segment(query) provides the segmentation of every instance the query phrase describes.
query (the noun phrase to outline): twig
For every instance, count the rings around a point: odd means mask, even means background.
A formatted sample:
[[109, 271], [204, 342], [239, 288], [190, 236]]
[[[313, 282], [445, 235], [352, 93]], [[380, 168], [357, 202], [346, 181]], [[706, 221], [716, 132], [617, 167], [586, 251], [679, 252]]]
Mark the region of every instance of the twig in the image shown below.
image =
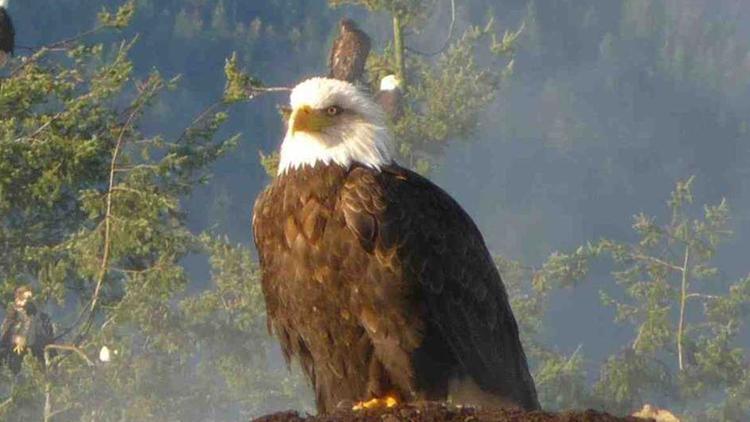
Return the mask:
[[687, 244], [685, 248], [684, 261], [682, 271], [681, 285], [680, 308], [677, 337], [678, 359], [678, 364], [680, 372], [684, 369], [683, 356], [683, 345], [682, 347], [684, 329], [685, 313], [687, 298], [688, 271], [689, 255], [690, 248]]
[[246, 92], [248, 99], [252, 99], [260, 95], [270, 93], [290, 92], [293, 88], [285, 87], [254, 87], [250, 86]]
[[209, 113], [213, 112], [213, 110], [224, 104], [219, 101], [212, 104], [205, 109], [191, 122], [180, 135], [175, 142], [175, 144], [179, 144], [196, 125], [204, 119], [206, 118]]
[[[217, 109], [226, 105], [224, 101], [217, 101], [205, 108], [182, 132], [174, 143], [175, 144], [180, 144], [195, 127]], [[257, 96], [269, 93], [290, 92], [292, 89], [288, 87], [252, 87], [252, 86], [247, 89], [246, 94], [248, 100], [256, 98]]]
[[105, 28], [105, 25], [98, 25], [93, 28], [69, 38], [65, 39], [40, 47], [35, 53], [25, 60], [17, 67], [10, 72], [10, 77], [17, 75], [21, 70], [31, 64], [36, 62], [44, 56], [46, 52], [53, 51], [66, 51], [69, 49], [69, 45], [81, 39], [89, 36]]
[[114, 193], [115, 192], [124, 192], [131, 193], [137, 195], [143, 195], [144, 193], [145, 192], [139, 190], [127, 187], [119, 186], [117, 186], [113, 188]]
[[98, 302], [99, 293], [105, 277], [109, 263], [109, 259], [111, 247], [111, 237], [112, 194], [115, 181], [116, 165], [124, 138], [126, 132], [131, 125], [135, 116], [141, 108], [137, 106], [130, 114], [120, 132], [112, 155], [109, 178], [109, 183], [106, 198], [106, 204], [104, 236], [104, 249], [96, 284], [90, 306], [89, 315], [92, 315]]
[[44, 378], [44, 393], [45, 399], [43, 413], [43, 421], [47, 422], [51, 419], [52, 415], [52, 385], [48, 378], [48, 373], [51, 365], [50, 361], [49, 350], [45, 345], [44, 352], [44, 361], [45, 365]]
[[448, 34], [442, 45], [438, 50], [431, 52], [424, 52], [411, 48], [407, 46], [405, 47], [407, 51], [420, 55], [429, 57], [437, 55], [445, 51], [449, 45], [452, 38], [455, 26], [456, 18], [456, 11], [455, 0], [450, 0], [451, 8], [451, 21]]
[[13, 397], [9, 397], [1, 403], [0, 404], [0, 411], [2, 411], [9, 405], [13, 402]]
[[568, 359], [566, 363], [566, 365], [570, 365], [581, 349], [582, 348], [582, 344], [579, 344], [575, 350]]
[[78, 355], [91, 367], [95, 366], [95, 363], [79, 348], [74, 345], [70, 344], [50, 344], [45, 347], [45, 354], [49, 350], [54, 349], [68, 351], [76, 353]]
[[637, 335], [633, 342], [632, 347], [633, 350], [637, 350], [638, 344], [639, 344], [645, 327], [645, 323], [640, 325]]
[[403, 34], [403, 23], [400, 15], [398, 12], [394, 12], [392, 17], [393, 35], [393, 46], [394, 62], [396, 69], [396, 75], [403, 85], [407, 83], [406, 78], [404, 52], [405, 52]]
[[143, 106], [143, 103], [133, 109], [129, 115], [118, 136], [110, 166], [109, 182], [107, 193], [107, 201], [105, 216], [103, 220], [99, 225], [104, 224], [104, 249], [96, 284], [90, 303], [87, 307], [83, 308], [73, 324], [62, 333], [54, 338], [59, 339], [68, 334], [85, 319], [84, 327], [78, 334], [74, 342], [77, 344], [83, 337], [87, 331], [97, 304], [100, 292], [109, 262], [110, 246], [111, 223], [114, 218], [112, 214], [112, 194], [116, 190], [114, 184], [114, 178], [117, 160], [122, 144], [126, 130], [131, 126], [133, 120]]
[[158, 169], [159, 167], [158, 165], [146, 164], [138, 164], [133, 166], [125, 167], [118, 167], [113, 170], [117, 173], [125, 172], [129, 172], [140, 169]]
[[52, 124], [55, 120], [59, 119], [63, 112], [61, 111], [54, 115], [45, 123], [39, 127], [33, 132], [27, 136], [23, 136], [14, 140], [14, 142], [22, 142], [26, 140], [32, 140], [43, 131]]
[[694, 298], [707, 299], [712, 299], [714, 300], [721, 299], [721, 296], [712, 295], [696, 293], [692, 293], [687, 295], [686, 294], [686, 299]]
[[50, 412], [45, 418], [45, 420], [49, 420], [56, 416], [60, 414], [68, 411], [74, 408], [72, 407], [74, 406], [67, 406], [67, 407]]
[[630, 256], [634, 259], [647, 260], [667, 267], [673, 270], [678, 271], [682, 271], [683, 268], [679, 266], [673, 264], [654, 257], [640, 254], [634, 254]]
[[[132, 109], [121, 129], [114, 148], [110, 165], [109, 180], [106, 196], [106, 209], [104, 219], [104, 248], [96, 285], [93, 293], [88, 311], [88, 316], [81, 331], [76, 338], [76, 344], [81, 340], [88, 330], [90, 326], [99, 297], [100, 292], [109, 264], [111, 245], [111, 227], [113, 218], [112, 211], [112, 199], [114, 190], [115, 176], [117, 163], [126, 132], [132, 125], [135, 118], [146, 103], [140, 103]], [[160, 88], [161, 84], [153, 84], [152, 88], [152, 92]]]
[[52, 384], [47, 378], [47, 374], [50, 368], [51, 364], [49, 353], [50, 350], [55, 349], [75, 352], [85, 360], [89, 366], [95, 366], [93, 362], [78, 348], [72, 345], [50, 344], [44, 347], [45, 375], [45, 382], [44, 389], [45, 397], [43, 421], [48, 422], [55, 416], [72, 409], [72, 406], [68, 406], [54, 411], [52, 409]]

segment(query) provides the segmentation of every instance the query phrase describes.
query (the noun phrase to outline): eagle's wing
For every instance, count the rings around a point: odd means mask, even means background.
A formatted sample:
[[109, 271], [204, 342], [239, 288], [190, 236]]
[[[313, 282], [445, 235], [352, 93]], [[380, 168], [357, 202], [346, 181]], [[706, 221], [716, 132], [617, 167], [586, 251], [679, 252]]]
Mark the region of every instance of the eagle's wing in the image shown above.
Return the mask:
[[[265, 256], [260, 249], [260, 245], [265, 244], [264, 233], [258, 230], [257, 219], [259, 215], [265, 215], [273, 205], [267, 199], [274, 185], [269, 185], [257, 197], [253, 207], [252, 228], [254, 243], [258, 249], [258, 256], [260, 267], [264, 268], [268, 266], [264, 265]], [[260, 278], [266, 300], [266, 306], [267, 320], [269, 332], [271, 331], [271, 321], [275, 316], [278, 308], [276, 302], [268, 301], [269, 295], [267, 293], [269, 287], [268, 282], [270, 277], [264, 276]]]
[[351, 171], [341, 195], [341, 206], [348, 226], [358, 237], [362, 246], [376, 257], [394, 257], [407, 285], [426, 307], [426, 324], [436, 326], [465, 373], [485, 391], [510, 400], [526, 408], [538, 408], [535, 389], [519, 338], [517, 325], [498, 271], [479, 231], [469, 216], [449, 195], [428, 180], [410, 171], [394, 166], [375, 175], [369, 169], [357, 168]]
[[15, 41], [15, 29], [11, 18], [7, 11], [3, 8], [0, 8], [0, 50], [9, 51], [11, 55], [14, 53]]
[[371, 48], [371, 41], [368, 35], [357, 28], [356, 24], [349, 22], [346, 26], [342, 25], [339, 35], [334, 41], [329, 56], [329, 77], [332, 78], [354, 82], [360, 80], [363, 75], [367, 57]]
[[13, 328], [17, 322], [17, 312], [15, 308], [11, 304], [6, 308], [7, 310], [1, 326], [0, 327], [0, 350], [5, 350], [10, 348], [12, 342]]
[[[277, 328], [279, 327], [289, 326], [288, 313], [283, 312], [283, 304], [279, 302], [278, 284], [273, 282], [279, 278], [278, 270], [284, 266], [279, 262], [274, 262], [273, 259], [280, 259], [279, 243], [272, 241], [276, 227], [258, 224], [259, 219], [269, 224], [269, 216], [285, 206], [270, 200], [278, 193], [275, 189], [284, 190], [271, 183], [265, 190], [258, 195], [253, 208], [252, 228], [254, 242], [258, 251], [259, 264], [262, 270], [261, 279], [261, 286], [264, 294], [267, 316], [266, 320], [268, 332], [277, 336], [286, 362], [290, 365], [292, 356], [297, 357], [302, 368], [310, 378], [312, 383], [315, 384], [315, 373], [311, 354], [303, 342], [293, 340], [287, 330]], [[282, 201], [295, 200], [291, 195], [284, 195]]]
[[28, 343], [30, 347], [36, 346], [42, 348], [53, 342], [54, 336], [54, 329], [50, 318], [47, 313], [40, 311], [35, 308], [33, 312], [29, 312], [30, 318], [28, 332]]
[[329, 68], [329, 77], [335, 78], [336, 72], [340, 65], [338, 64], [339, 56], [342, 46], [341, 46], [344, 41], [342, 37], [338, 36], [334, 41], [331, 49], [329, 55], [329, 62], [328, 60]]

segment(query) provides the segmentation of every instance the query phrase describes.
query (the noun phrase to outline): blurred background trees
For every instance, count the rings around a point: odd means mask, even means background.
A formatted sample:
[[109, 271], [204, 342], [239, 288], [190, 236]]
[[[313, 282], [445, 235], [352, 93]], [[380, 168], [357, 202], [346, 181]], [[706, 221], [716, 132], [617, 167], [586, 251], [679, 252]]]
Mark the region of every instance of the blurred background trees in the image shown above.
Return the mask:
[[[5, 305], [18, 284], [31, 284], [68, 344], [75, 344], [95, 366], [73, 352], [62, 352], [46, 367], [28, 358], [20, 375], [0, 374], [0, 418], [9, 420], [117, 420], [234, 420], [285, 408], [310, 409], [309, 391], [295, 371], [287, 373], [273, 340], [267, 336], [249, 228], [252, 200], [268, 179], [261, 161], [270, 166], [284, 132], [275, 105], [286, 102], [284, 95], [267, 94], [248, 101], [223, 90], [238, 81], [288, 87], [307, 76], [326, 73], [327, 52], [341, 16], [353, 17], [374, 40], [367, 81], [374, 90], [385, 73], [403, 74], [407, 108], [395, 127], [401, 162], [429, 175], [456, 197], [476, 219], [497, 259], [513, 303], [545, 408], [594, 407], [627, 414], [649, 401], [693, 420], [741, 421], [750, 418], [747, 317], [750, 289], [746, 252], [750, 246], [748, 155], [750, 7], [737, 1], [469, 1], [413, 0], [342, 1], [138, 0], [62, 0], [51, 3], [12, 2], [20, 54], [0, 72], [0, 290]], [[102, 345], [114, 351], [110, 363], [95, 360]]]

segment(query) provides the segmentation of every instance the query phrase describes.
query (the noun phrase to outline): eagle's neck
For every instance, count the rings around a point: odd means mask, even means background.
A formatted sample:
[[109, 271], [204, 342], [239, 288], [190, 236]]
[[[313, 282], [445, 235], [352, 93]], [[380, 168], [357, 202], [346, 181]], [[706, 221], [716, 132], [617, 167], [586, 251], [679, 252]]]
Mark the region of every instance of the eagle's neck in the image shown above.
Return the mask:
[[390, 150], [391, 136], [387, 127], [364, 122], [358, 122], [341, 129], [331, 128], [328, 133], [315, 134], [288, 131], [281, 146], [278, 174], [281, 175], [290, 170], [306, 167], [314, 167], [320, 165], [337, 165], [346, 169], [357, 163], [370, 168], [378, 169], [392, 162]]
[[[322, 204], [333, 205], [328, 201], [335, 201], [339, 192], [343, 186], [351, 169], [344, 168], [336, 164], [317, 164], [313, 166], [305, 166], [291, 169], [277, 176], [273, 182], [275, 192], [284, 192], [285, 199], [290, 194], [295, 198], [316, 198]], [[284, 200], [279, 203], [281, 213], [290, 212], [297, 207], [304, 206], [305, 201]]]

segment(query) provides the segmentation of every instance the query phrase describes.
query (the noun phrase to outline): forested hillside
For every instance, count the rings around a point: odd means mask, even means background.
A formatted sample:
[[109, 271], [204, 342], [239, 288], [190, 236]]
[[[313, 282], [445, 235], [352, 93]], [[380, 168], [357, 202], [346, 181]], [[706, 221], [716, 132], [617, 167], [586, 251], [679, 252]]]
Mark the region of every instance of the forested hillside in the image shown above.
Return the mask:
[[[251, 203], [270, 177], [262, 161], [278, 148], [285, 130], [277, 106], [288, 102], [285, 94], [244, 95], [261, 86], [292, 86], [306, 77], [326, 73], [329, 48], [341, 17], [353, 17], [374, 40], [368, 80], [374, 88], [384, 74], [404, 72], [407, 109], [394, 125], [400, 162], [432, 178], [458, 200], [479, 224], [507, 285], [545, 409], [593, 408], [624, 416], [651, 402], [689, 420], [741, 421], [750, 419], [750, 275], [750, 213], [750, 3], [731, 0], [612, 1], [456, 0], [454, 14], [449, 0], [134, 0], [61, 0], [53, 2], [11, 1], [9, 9], [16, 25], [16, 56], [0, 72], [0, 304], [10, 303], [17, 285], [32, 285], [38, 305], [52, 316], [61, 344], [73, 346], [42, 362], [27, 356], [21, 373], [0, 372], [0, 420], [158, 420], [211, 421], [240, 420], [283, 409], [312, 410], [312, 396], [296, 367], [287, 372], [275, 341], [268, 336], [250, 229]], [[394, 43], [394, 15], [399, 17], [403, 48]], [[113, 352], [110, 363], [96, 359], [103, 345]]]

